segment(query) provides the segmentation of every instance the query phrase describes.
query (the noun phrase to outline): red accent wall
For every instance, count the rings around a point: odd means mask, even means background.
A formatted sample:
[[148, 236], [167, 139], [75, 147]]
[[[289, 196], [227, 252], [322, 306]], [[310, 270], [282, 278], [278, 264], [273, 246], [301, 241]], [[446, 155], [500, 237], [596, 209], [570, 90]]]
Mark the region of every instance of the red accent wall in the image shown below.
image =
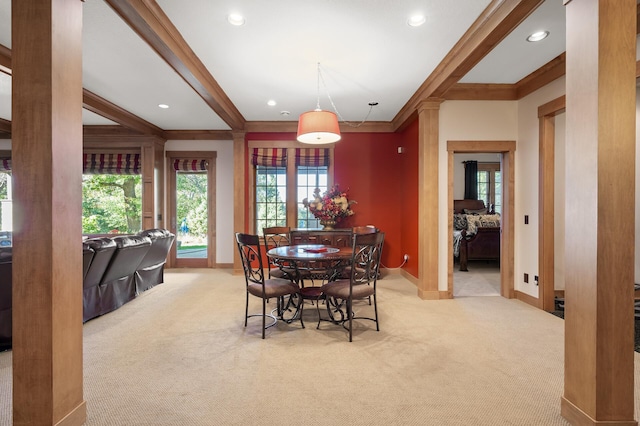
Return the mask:
[[[335, 144], [334, 159], [334, 181], [340, 188], [349, 192], [349, 198], [358, 202], [351, 206], [355, 213], [337, 226], [346, 227], [373, 224], [385, 232], [385, 240], [382, 262], [385, 267], [394, 268], [401, 266], [405, 252], [411, 258], [404, 268], [413, 275], [417, 277], [417, 217], [418, 174], [417, 141], [418, 126], [416, 122], [400, 133], [342, 133], [342, 140]], [[246, 135], [246, 140], [295, 140], [295, 133], [251, 133]], [[406, 148], [403, 154], [398, 153], [398, 146]]]
[[419, 132], [418, 120], [416, 120], [400, 134], [400, 143], [404, 148], [405, 152], [402, 155], [402, 198], [401, 209], [403, 216], [401, 231], [401, 239], [404, 252], [409, 255], [409, 260], [404, 267], [405, 271], [418, 278], [418, 259], [419, 193], [419, 161], [418, 152], [419, 146], [418, 142]]

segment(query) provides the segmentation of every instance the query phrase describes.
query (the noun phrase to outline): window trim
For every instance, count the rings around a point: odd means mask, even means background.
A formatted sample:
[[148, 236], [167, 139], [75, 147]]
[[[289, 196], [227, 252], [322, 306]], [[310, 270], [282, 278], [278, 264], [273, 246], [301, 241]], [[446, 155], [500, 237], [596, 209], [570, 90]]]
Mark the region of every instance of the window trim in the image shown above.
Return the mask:
[[496, 202], [495, 183], [495, 173], [501, 171], [500, 164], [499, 162], [484, 162], [482, 163], [478, 162], [477, 168], [477, 172], [489, 172], [489, 186], [488, 184], [489, 192], [489, 204], [495, 206]]
[[[295, 148], [308, 148], [311, 146], [294, 141], [248, 141], [248, 146], [247, 154], [249, 158], [254, 148], [287, 148], [287, 174], [286, 225], [292, 229], [296, 228], [297, 220], [297, 171], [295, 163]], [[255, 204], [256, 192], [255, 188], [256, 174], [256, 169], [251, 164], [250, 160], [247, 160], [248, 167], [249, 191], [249, 204], [248, 208], [249, 220], [249, 233], [258, 234], [256, 227], [256, 211]], [[327, 169], [328, 186], [331, 187], [334, 182], [334, 144], [328, 144], [326, 145], [314, 145], [313, 148], [320, 148], [329, 149], [329, 165]]]

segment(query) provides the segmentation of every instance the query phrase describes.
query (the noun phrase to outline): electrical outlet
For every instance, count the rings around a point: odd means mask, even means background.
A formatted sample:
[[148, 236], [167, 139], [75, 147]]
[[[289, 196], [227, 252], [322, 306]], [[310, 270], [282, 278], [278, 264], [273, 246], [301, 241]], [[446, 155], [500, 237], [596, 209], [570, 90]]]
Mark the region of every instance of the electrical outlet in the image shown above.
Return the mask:
[[538, 276], [536, 275], [535, 274], [534, 279], [535, 285], [538, 286], [539, 284]]
[[404, 254], [404, 258], [403, 258], [405, 262], [408, 261], [409, 257], [409, 256], [408, 254]]
[[529, 282], [529, 277], [528, 273], [524, 273], [524, 282], [527, 283]]

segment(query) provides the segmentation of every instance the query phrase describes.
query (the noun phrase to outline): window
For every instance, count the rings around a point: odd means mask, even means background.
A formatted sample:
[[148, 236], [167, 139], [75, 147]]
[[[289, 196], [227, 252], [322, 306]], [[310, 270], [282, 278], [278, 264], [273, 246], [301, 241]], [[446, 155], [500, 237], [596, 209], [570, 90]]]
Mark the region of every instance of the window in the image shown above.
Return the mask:
[[287, 172], [286, 167], [267, 167], [258, 165], [256, 168], [256, 180], [255, 189], [256, 197], [255, 201], [256, 209], [256, 228], [261, 235], [264, 227], [280, 226], [286, 226], [287, 220], [286, 210], [287, 178]]
[[315, 218], [303, 204], [305, 198], [311, 200], [316, 189], [319, 188], [321, 194], [325, 192], [328, 188], [328, 170], [327, 166], [315, 167], [297, 166], [297, 228], [316, 228], [320, 227], [319, 220]]
[[86, 234], [125, 233], [138, 233], [142, 228], [142, 180], [140, 172], [140, 153], [84, 153], [82, 188], [82, 232]]
[[478, 199], [482, 199], [487, 207], [494, 205], [496, 214], [501, 212], [501, 202], [502, 198], [501, 187], [501, 180], [500, 163], [479, 163], [478, 166], [477, 178], [478, 192]]
[[136, 233], [140, 231], [142, 218], [141, 210], [141, 175], [124, 175], [84, 174], [82, 180], [83, 193], [82, 210], [82, 232], [86, 234], [125, 233]]
[[287, 147], [265, 147], [272, 142], [257, 142], [250, 144], [251, 152], [251, 162], [254, 167], [253, 202], [252, 206], [255, 231], [260, 236], [263, 228], [274, 226], [288, 226], [292, 228], [316, 228], [320, 227], [318, 220], [304, 207], [303, 200], [312, 198], [316, 187], [323, 193], [329, 186], [331, 169], [329, 160], [333, 150], [329, 148], [296, 148], [294, 143], [282, 144]]
[[8, 232], [12, 231], [12, 211], [11, 188], [11, 173], [7, 171], [0, 171], [0, 246], [3, 246], [3, 232]]

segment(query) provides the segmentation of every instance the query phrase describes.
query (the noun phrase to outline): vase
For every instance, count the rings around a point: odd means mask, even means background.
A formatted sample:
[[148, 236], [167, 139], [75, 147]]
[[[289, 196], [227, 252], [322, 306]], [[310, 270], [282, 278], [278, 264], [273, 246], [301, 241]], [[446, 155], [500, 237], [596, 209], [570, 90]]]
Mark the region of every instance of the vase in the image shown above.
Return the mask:
[[338, 223], [334, 220], [321, 220], [320, 223], [323, 227], [323, 230], [331, 230], [335, 229], [335, 225]]

